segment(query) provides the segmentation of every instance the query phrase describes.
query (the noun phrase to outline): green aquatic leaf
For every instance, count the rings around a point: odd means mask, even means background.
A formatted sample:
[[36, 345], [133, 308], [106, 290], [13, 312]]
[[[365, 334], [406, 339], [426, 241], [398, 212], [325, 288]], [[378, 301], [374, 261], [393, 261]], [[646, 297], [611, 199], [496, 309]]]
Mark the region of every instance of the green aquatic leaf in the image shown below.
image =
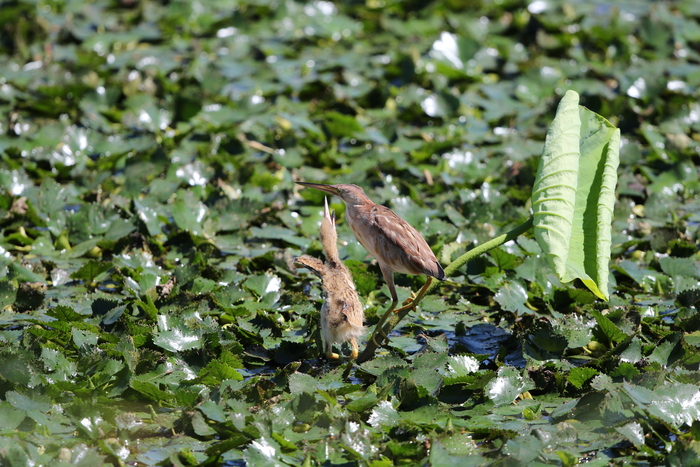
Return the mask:
[[591, 312], [598, 324], [597, 328], [593, 332], [599, 341], [607, 342], [611, 344], [616, 344], [623, 341], [627, 336], [612, 321], [597, 310], [592, 310]]
[[181, 229], [190, 233], [195, 236], [202, 236], [202, 225], [207, 213], [207, 208], [203, 204], [192, 197], [185, 195], [184, 198], [179, 196], [172, 206], [172, 214], [176, 225]]
[[464, 355], [457, 355], [448, 357], [447, 368], [445, 374], [444, 381], [445, 385], [463, 383], [469, 383], [475, 380], [474, 375], [479, 369], [480, 363], [475, 357]]
[[172, 400], [174, 396], [171, 392], [161, 389], [155, 384], [149, 382], [132, 379], [129, 383], [130, 387], [148, 399], [157, 402], [164, 402]]
[[494, 298], [504, 310], [516, 313], [525, 314], [531, 314], [534, 312], [526, 305], [528, 298], [527, 290], [525, 287], [520, 281], [509, 281], [500, 287]]
[[175, 353], [193, 349], [197, 349], [203, 347], [203, 342], [199, 331], [191, 329], [182, 323], [172, 328], [156, 332], [153, 336], [153, 343], [158, 346], [164, 349]]
[[438, 40], [433, 43], [430, 53], [430, 56], [439, 64], [441, 72], [451, 76], [464, 76], [468, 74], [474, 74], [473, 65], [470, 65], [470, 61], [479, 50], [481, 46], [479, 42], [469, 37], [463, 37], [447, 32], [443, 32]]
[[372, 411], [367, 422], [370, 425], [376, 427], [380, 427], [385, 430], [400, 423], [401, 417], [390, 401], [381, 401]]
[[642, 426], [637, 422], [631, 422], [623, 426], [614, 428], [616, 431], [624, 436], [638, 448], [645, 444], [644, 437], [644, 431]]
[[[697, 386], [700, 341], [697, 297], [700, 77], [695, 45], [700, 41], [698, 1], [638, 3], [548, 2], [279, 2], [135, 2], [4, 2], [0, 12], [0, 368], [0, 465], [416, 465], [573, 465], [577, 463], [628, 465], [692, 465], [697, 457], [698, 434], [693, 392], [678, 385]], [[373, 358], [360, 364], [318, 358], [320, 282], [306, 272], [296, 276], [288, 259], [305, 251], [322, 258], [318, 232], [323, 193], [295, 188], [294, 180], [360, 184], [372, 200], [393, 208], [422, 234], [443, 265], [528, 217], [536, 163], [560, 91], [576, 89], [583, 104], [622, 128], [619, 189], [611, 230], [612, 274], [599, 273], [585, 248], [581, 269], [604, 294], [598, 275], [609, 278], [610, 305], [592, 304], [588, 290], [564, 287], [534, 238], [520, 235], [491, 254], [456, 268], [403, 321]], [[345, 219], [345, 204], [334, 196], [341, 257], [352, 270], [369, 326], [391, 303], [378, 266], [356, 240]], [[611, 129], [579, 107], [579, 175], [593, 176], [591, 194], [601, 165], [583, 158]], [[494, 403], [488, 392], [509, 367], [537, 389]], [[400, 301], [417, 291], [424, 277], [395, 274]], [[583, 228], [581, 245], [604, 236]], [[471, 332], [477, 322], [501, 332]], [[585, 203], [583, 225], [597, 207]], [[569, 250], [565, 270], [578, 261]], [[576, 235], [576, 199], [570, 228]], [[489, 348], [489, 357], [470, 352]]]
[[263, 436], [257, 440], [253, 440], [245, 450], [243, 454], [243, 458], [248, 466], [258, 466], [283, 467], [287, 464], [282, 460], [285, 458], [280, 446], [274, 439]]
[[17, 289], [11, 282], [4, 280], [0, 280], [0, 309], [4, 308], [14, 303], [17, 295]]
[[567, 377], [567, 381], [571, 384], [578, 389], [582, 388], [585, 383], [593, 377], [597, 375], [598, 371], [592, 368], [586, 367], [580, 367], [572, 369]]
[[26, 411], [12, 406], [9, 401], [2, 401], [0, 404], [0, 429], [5, 430], [14, 430], [23, 422], [26, 417]]
[[239, 381], [243, 380], [243, 376], [235, 369], [224, 363], [212, 359], [199, 373], [198, 376], [198, 381], [209, 386], [215, 386], [220, 384], [226, 380], [230, 380]]
[[72, 337], [75, 344], [79, 348], [83, 347], [88, 348], [95, 346], [98, 343], [99, 335], [86, 330], [82, 330], [74, 328], [72, 331]]
[[501, 406], [513, 403], [516, 398], [522, 393], [535, 387], [532, 381], [527, 377], [523, 376], [519, 370], [511, 367], [503, 367], [499, 369], [497, 377], [490, 382], [486, 388], [486, 393], [496, 406]]
[[10, 382], [25, 386], [33, 385], [36, 378], [31, 359], [32, 355], [25, 351], [19, 351], [12, 353], [5, 351], [0, 354], [0, 359], [3, 363], [0, 367], [0, 377]]
[[221, 422], [222, 423], [226, 421], [226, 413], [221, 405], [217, 404], [210, 400], [208, 400], [199, 405], [198, 408], [206, 417], [217, 422]]
[[91, 260], [84, 264], [81, 268], [70, 275], [71, 279], [76, 279], [83, 280], [87, 282], [91, 282], [101, 274], [111, 269], [113, 266], [111, 262], [107, 262], [97, 261]]
[[504, 448], [504, 453], [520, 465], [525, 465], [535, 460], [539, 456], [542, 449], [542, 444], [540, 440], [534, 436], [530, 435], [521, 435], [508, 441]]
[[578, 108], [578, 94], [568, 91], [558, 106], [557, 114], [548, 131], [544, 151], [542, 155], [532, 196], [535, 236], [560, 278], [566, 276], [566, 266], [568, 258], [574, 217], [580, 153], [579, 147], [581, 124]]
[[685, 276], [697, 278], [700, 278], [700, 267], [696, 262], [689, 258], [660, 257], [659, 260], [659, 265], [664, 273], [672, 277], [679, 276]]
[[328, 112], [323, 115], [324, 118], [323, 123], [332, 136], [339, 137], [347, 137], [358, 136], [364, 133], [364, 127], [353, 116], [339, 113], [337, 112]]
[[535, 237], [547, 256], [560, 279], [565, 282], [578, 278], [600, 298], [608, 300], [608, 275], [611, 241], [611, 228], [619, 159], [620, 132], [602, 117], [578, 105], [578, 94], [568, 90], [558, 108], [556, 117], [550, 127], [533, 189], [532, 199], [534, 215]]
[[314, 393], [316, 390], [316, 380], [309, 375], [301, 373], [294, 373], [289, 376], [289, 387], [291, 394], [308, 393]]

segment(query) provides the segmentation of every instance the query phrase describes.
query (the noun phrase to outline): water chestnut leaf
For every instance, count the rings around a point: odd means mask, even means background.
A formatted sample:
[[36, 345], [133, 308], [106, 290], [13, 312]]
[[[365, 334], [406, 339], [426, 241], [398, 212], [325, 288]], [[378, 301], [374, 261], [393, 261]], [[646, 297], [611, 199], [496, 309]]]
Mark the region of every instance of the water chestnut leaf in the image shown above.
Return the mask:
[[567, 377], [567, 381], [571, 384], [578, 389], [582, 388], [585, 383], [594, 376], [598, 374], [598, 371], [592, 368], [586, 367], [580, 367], [572, 369]]
[[516, 398], [522, 393], [535, 387], [530, 379], [521, 375], [519, 371], [511, 367], [503, 367], [499, 369], [497, 377], [488, 384], [486, 388], [486, 393], [497, 407], [513, 403]]
[[594, 329], [593, 333], [599, 341], [614, 344], [621, 342], [627, 337], [612, 321], [597, 310], [592, 310], [591, 312], [599, 325]]
[[72, 337], [75, 344], [77, 348], [87, 348], [95, 346], [97, 344], [99, 336], [97, 334], [84, 330], [73, 328], [72, 331]]
[[208, 400], [201, 403], [198, 408], [206, 417], [217, 422], [222, 423], [226, 421], [226, 414], [223, 407], [210, 400]]
[[81, 268], [70, 275], [71, 278], [74, 279], [83, 280], [89, 283], [94, 281], [93, 280], [97, 277], [104, 272], [110, 270], [113, 266], [111, 262], [104, 262], [91, 260], [84, 264]]
[[183, 326], [178, 326], [176, 328], [158, 332], [154, 334], [153, 339], [154, 344], [168, 351], [175, 353], [188, 350], [201, 348], [203, 343], [199, 332], [190, 329]]
[[673, 362], [672, 358], [675, 350], [679, 347], [680, 341], [681, 333], [675, 333], [668, 336], [655, 346], [654, 351], [647, 357], [650, 361], [658, 363], [663, 366], [668, 366]]
[[212, 360], [199, 372], [197, 381], [210, 386], [217, 386], [226, 380], [242, 381], [243, 377], [236, 369], [218, 361]]
[[540, 451], [542, 448], [541, 442], [535, 437], [531, 435], [521, 435], [508, 441], [504, 448], [504, 453], [517, 462], [522, 465], [527, 464], [536, 459], [540, 455]]
[[306, 238], [301, 238], [293, 231], [289, 229], [278, 227], [271, 227], [260, 228], [254, 227], [251, 230], [252, 237], [259, 239], [282, 240], [290, 244], [300, 247], [301, 249], [305, 249], [309, 247], [311, 240]]
[[172, 206], [172, 215], [176, 225], [181, 229], [190, 233], [195, 236], [204, 236], [202, 225], [207, 214], [207, 210], [206, 206], [192, 196], [186, 193], [178, 197]]
[[664, 273], [672, 277], [679, 276], [686, 276], [696, 278], [700, 278], [700, 267], [697, 262], [689, 258], [677, 258], [665, 256], [660, 258], [659, 259], [659, 265]]
[[163, 224], [159, 215], [156, 210], [135, 198], [134, 203], [139, 219], [143, 222], [147, 229], [149, 234], [156, 237], [161, 231]]
[[347, 115], [332, 111], [324, 114], [323, 124], [332, 136], [339, 137], [360, 137], [364, 132], [364, 128], [352, 115]]
[[456, 384], [462, 382], [469, 382], [474, 379], [472, 374], [478, 371], [480, 365], [478, 360], [472, 356], [462, 355], [455, 356], [450, 356], [447, 365], [447, 369], [444, 380], [446, 384]]
[[269, 294], [277, 295], [281, 284], [281, 280], [277, 275], [267, 273], [262, 275], [253, 276], [245, 281], [244, 286], [255, 294], [259, 299]]
[[26, 411], [14, 407], [7, 401], [2, 401], [0, 404], [0, 429], [5, 430], [15, 430], [24, 420], [26, 416]]
[[39, 283], [46, 284], [47, 282], [46, 278], [34, 272], [28, 268], [14, 261], [9, 264], [7, 272], [8, 272], [8, 278], [15, 279], [21, 282]]
[[291, 394], [306, 393], [314, 393], [316, 390], [316, 380], [309, 375], [301, 373], [294, 373], [289, 376], [289, 387]]
[[616, 431], [624, 436], [638, 448], [645, 444], [644, 437], [644, 431], [642, 426], [637, 422], [631, 422], [623, 426], [614, 428]]
[[192, 428], [197, 435], [205, 437], [214, 435], [218, 432], [209, 425], [203, 416], [201, 412], [196, 411], [192, 413], [191, 421]]
[[[0, 464], [14, 465], [402, 465], [558, 464], [691, 465], [696, 459], [700, 423], [694, 411], [700, 354], [697, 284], [700, 100], [696, 45], [700, 38], [700, 9], [693, 0], [645, 5], [541, 2], [433, 2], [427, 7], [404, 2], [275, 2], [242, 0], [233, 14], [229, 2], [151, 2], [137, 10], [114, 2], [5, 2], [1, 8], [0, 77], [0, 273], [0, 429]], [[294, 187], [296, 180], [359, 184], [373, 200], [390, 207], [420, 231], [447, 270], [459, 256], [527, 219], [538, 192], [569, 167], [561, 166], [537, 182], [538, 157], [558, 99], [570, 88], [581, 94], [569, 108], [579, 117], [576, 194], [568, 212], [572, 229], [561, 279], [528, 227], [491, 253], [454, 267], [390, 335], [386, 347], [364, 363], [335, 365], [316, 355], [321, 284], [306, 272], [294, 276], [288, 257], [306, 252], [323, 258], [318, 236], [324, 193]], [[351, 268], [370, 322], [391, 303], [378, 268], [347, 226], [344, 203], [334, 196], [341, 259]], [[577, 104], [581, 103], [621, 128], [620, 180], [614, 212], [604, 197], [613, 193], [615, 127]], [[400, 301], [416, 291], [426, 277], [396, 274]], [[610, 208], [612, 276], [605, 269], [605, 207]], [[557, 140], [549, 138], [544, 157], [557, 167]], [[580, 277], [599, 292], [565, 286], [561, 281]], [[605, 311], [593, 301], [608, 293], [611, 302]], [[495, 391], [497, 381], [512, 390]]]
[[17, 289], [11, 282], [4, 280], [0, 280], [0, 309], [4, 309], [6, 306], [10, 305], [15, 302], [16, 297], [17, 293]]
[[370, 426], [379, 427], [392, 427], [399, 423], [401, 417], [390, 401], [381, 401], [374, 409], [373, 409], [367, 422]]
[[32, 371], [31, 356], [27, 353], [23, 351], [16, 353], [0, 353], [0, 358], [3, 363], [0, 369], [0, 376], [10, 382], [18, 384], [22, 386], [34, 386], [36, 383], [36, 377]]
[[503, 270], [514, 269], [518, 265], [516, 256], [509, 253], [500, 248], [492, 250], [489, 253], [494, 263], [499, 269]]
[[494, 297], [494, 298], [504, 310], [521, 314], [532, 314], [533, 312], [526, 304], [528, 297], [526, 288], [518, 281], [511, 281], [502, 284], [499, 290]]
[[130, 387], [138, 392], [148, 399], [157, 402], [166, 402], [171, 400], [175, 397], [171, 392], [160, 389], [157, 385], [149, 382], [132, 379], [129, 383]]
[[353, 400], [346, 405], [347, 410], [351, 412], [362, 413], [367, 411], [376, 405], [378, 401], [377, 394], [370, 392], [358, 398]]
[[45, 314], [54, 318], [60, 322], [65, 322], [82, 321], [86, 316], [76, 312], [71, 308], [64, 305], [60, 305], [50, 309]]
[[273, 439], [263, 436], [257, 440], [253, 440], [243, 453], [243, 457], [247, 465], [256, 466], [284, 467], [287, 464], [283, 462], [284, 456], [278, 443]]
[[51, 405], [47, 402], [46, 398], [39, 396], [30, 397], [14, 391], [10, 391], [5, 394], [7, 402], [17, 409], [30, 413], [40, 412], [41, 413], [46, 413], [51, 409]]
[[470, 61], [480, 48], [480, 43], [469, 37], [462, 37], [446, 32], [442, 32], [439, 40], [435, 41], [430, 52], [430, 56], [438, 63], [440, 72], [452, 77], [460, 76], [473, 75], [475, 71]]

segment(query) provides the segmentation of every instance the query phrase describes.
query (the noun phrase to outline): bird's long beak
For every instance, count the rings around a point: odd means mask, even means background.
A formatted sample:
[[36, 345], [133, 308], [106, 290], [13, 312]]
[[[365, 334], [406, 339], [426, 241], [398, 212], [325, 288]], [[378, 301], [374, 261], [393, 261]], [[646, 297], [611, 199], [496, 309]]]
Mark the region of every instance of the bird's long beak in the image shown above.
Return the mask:
[[316, 189], [335, 196], [340, 196], [340, 190], [332, 185], [321, 184], [305, 182], [294, 182], [297, 184], [307, 187]]

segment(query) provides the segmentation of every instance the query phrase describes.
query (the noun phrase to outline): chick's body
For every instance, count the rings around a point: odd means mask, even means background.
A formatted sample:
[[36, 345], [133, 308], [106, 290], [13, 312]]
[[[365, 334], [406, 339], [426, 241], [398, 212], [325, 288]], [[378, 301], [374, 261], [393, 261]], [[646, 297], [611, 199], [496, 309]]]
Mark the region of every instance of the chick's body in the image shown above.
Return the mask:
[[348, 341], [352, 349], [350, 358], [356, 358], [358, 354], [358, 348], [357, 339], [361, 337], [364, 332], [364, 313], [350, 272], [340, 259], [337, 248], [337, 236], [334, 216], [330, 214], [326, 200], [320, 234], [321, 239], [326, 255], [325, 263], [308, 255], [301, 256], [295, 259], [296, 263], [309, 269], [321, 279], [325, 298], [320, 317], [320, 325], [326, 356], [335, 360], [340, 356], [332, 351], [333, 344]]
[[356, 358], [358, 354], [358, 348], [357, 339], [361, 337], [364, 331], [364, 313], [355, 288], [354, 283], [348, 271], [342, 263], [332, 266], [326, 265], [325, 275], [323, 279], [323, 288], [326, 298], [321, 311], [321, 331], [325, 346], [326, 355], [330, 358], [338, 358], [337, 354], [333, 353], [332, 348], [333, 343], [349, 342], [352, 348], [351, 358]]

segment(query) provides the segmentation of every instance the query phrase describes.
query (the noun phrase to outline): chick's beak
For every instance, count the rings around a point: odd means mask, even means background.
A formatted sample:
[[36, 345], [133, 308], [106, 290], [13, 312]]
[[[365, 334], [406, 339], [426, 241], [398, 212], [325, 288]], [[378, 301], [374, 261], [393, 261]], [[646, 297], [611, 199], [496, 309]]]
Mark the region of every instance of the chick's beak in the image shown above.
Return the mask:
[[327, 197], [324, 197], [324, 217], [328, 219], [331, 223], [332, 226], [335, 226], [335, 211], [330, 211], [328, 206]]

